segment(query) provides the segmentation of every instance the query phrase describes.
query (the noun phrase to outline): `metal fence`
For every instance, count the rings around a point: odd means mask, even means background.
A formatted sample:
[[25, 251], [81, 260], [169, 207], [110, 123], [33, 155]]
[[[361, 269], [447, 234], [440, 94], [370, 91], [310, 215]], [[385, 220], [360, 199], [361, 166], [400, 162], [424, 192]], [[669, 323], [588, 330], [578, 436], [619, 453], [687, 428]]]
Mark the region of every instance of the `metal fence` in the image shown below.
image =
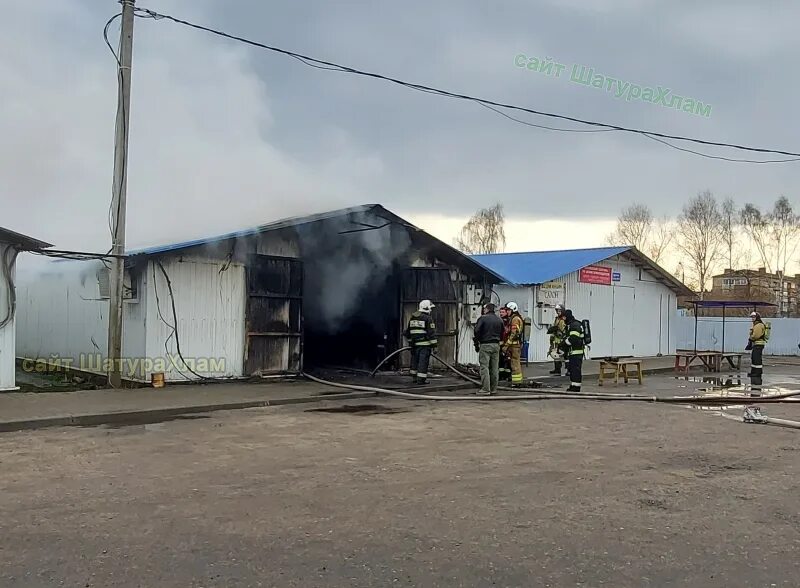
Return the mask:
[[[697, 325], [697, 349], [722, 351], [723, 337], [723, 322], [721, 317], [699, 317], [696, 324], [694, 316], [678, 316], [677, 321], [677, 349], [695, 349], [695, 325]], [[800, 319], [794, 318], [764, 319], [771, 324], [771, 334], [764, 353], [771, 355], [795, 356], [800, 354]], [[752, 321], [741, 318], [726, 318], [724, 328], [724, 352], [739, 352], [744, 351]]]

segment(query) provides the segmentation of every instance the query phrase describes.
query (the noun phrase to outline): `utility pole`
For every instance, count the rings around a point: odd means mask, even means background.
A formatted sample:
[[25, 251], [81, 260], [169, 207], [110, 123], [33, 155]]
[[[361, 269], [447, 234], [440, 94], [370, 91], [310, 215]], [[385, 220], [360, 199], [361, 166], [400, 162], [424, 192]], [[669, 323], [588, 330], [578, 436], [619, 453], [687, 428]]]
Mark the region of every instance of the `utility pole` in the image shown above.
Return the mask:
[[125, 241], [127, 170], [127, 156], [129, 128], [131, 72], [134, 14], [135, 0], [121, 0], [122, 7], [118, 80], [118, 102], [116, 120], [114, 170], [112, 204], [113, 226], [111, 253], [116, 256], [111, 259], [108, 347], [108, 385], [117, 388], [121, 387], [122, 381], [121, 359], [122, 353], [124, 265]]

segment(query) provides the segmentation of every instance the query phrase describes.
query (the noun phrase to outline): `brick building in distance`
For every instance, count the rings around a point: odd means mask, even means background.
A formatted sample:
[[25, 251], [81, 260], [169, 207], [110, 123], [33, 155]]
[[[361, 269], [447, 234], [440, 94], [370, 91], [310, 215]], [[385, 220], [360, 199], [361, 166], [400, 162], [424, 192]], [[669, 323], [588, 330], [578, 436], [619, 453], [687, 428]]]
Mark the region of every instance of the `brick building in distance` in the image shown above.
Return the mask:
[[[775, 317], [800, 317], [800, 300], [798, 300], [798, 287], [800, 283], [800, 273], [793, 276], [782, 276], [781, 272], [773, 273], [767, 272], [765, 267], [754, 270], [747, 269], [743, 270], [725, 269], [722, 273], [712, 277], [712, 288], [704, 294], [704, 298], [709, 300], [732, 301], [758, 301], [775, 303], [779, 306], [768, 308], [760, 308], [759, 312], [764, 316]], [[728, 309], [727, 316], [747, 316], [753, 309]], [[709, 315], [722, 314], [715, 309], [706, 309], [703, 313]], [[780, 297], [781, 283], [783, 291]]]

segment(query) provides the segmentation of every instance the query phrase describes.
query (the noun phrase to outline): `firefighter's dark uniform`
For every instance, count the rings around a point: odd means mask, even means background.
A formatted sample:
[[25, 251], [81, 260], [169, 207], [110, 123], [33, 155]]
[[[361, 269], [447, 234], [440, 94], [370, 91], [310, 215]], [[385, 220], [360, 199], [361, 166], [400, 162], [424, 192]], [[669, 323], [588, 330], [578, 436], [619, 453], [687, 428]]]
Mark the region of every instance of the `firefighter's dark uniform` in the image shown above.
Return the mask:
[[568, 361], [568, 365], [567, 370], [570, 377], [570, 386], [567, 391], [580, 392], [582, 384], [582, 365], [585, 351], [584, 336], [584, 331], [582, 323], [573, 316], [569, 310], [565, 314], [565, 318], [567, 325], [566, 337], [562, 345]]
[[431, 354], [438, 344], [435, 331], [435, 325], [429, 313], [417, 311], [412, 314], [404, 334], [408, 340], [412, 350], [411, 373], [416, 383], [426, 384]]
[[759, 385], [762, 383], [763, 365], [763, 351], [766, 344], [766, 327], [759, 317], [754, 322], [750, 330], [749, 337], [749, 346], [751, 349], [751, 370], [749, 374], [751, 379], [751, 383]]

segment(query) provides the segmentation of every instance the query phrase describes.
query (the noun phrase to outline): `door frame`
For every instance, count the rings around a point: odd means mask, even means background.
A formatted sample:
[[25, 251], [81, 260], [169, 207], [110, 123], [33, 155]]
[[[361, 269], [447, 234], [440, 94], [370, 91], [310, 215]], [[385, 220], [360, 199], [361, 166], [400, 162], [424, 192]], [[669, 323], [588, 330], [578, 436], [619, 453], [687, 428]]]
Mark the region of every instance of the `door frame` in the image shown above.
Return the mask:
[[[301, 258], [255, 253], [247, 253], [245, 268], [245, 317], [243, 367], [243, 373], [247, 376], [251, 376], [255, 373], [248, 367], [251, 338], [285, 338], [289, 347], [286, 369], [278, 372], [285, 373], [302, 373], [304, 366], [304, 323], [303, 300], [305, 277], [305, 266]], [[254, 261], [259, 259], [288, 262], [289, 266], [296, 263], [300, 269], [300, 277], [299, 294], [283, 294], [275, 292], [270, 292], [254, 294], [251, 290], [251, 278]], [[278, 300], [284, 300], [289, 304], [287, 326], [287, 332], [275, 331], [250, 331], [251, 319], [250, 302], [251, 298]], [[292, 331], [291, 302], [297, 301], [299, 306], [298, 331]], [[292, 370], [291, 347], [291, 339], [298, 339], [298, 351], [297, 370]], [[288, 278], [291, 282], [291, 269]]]

